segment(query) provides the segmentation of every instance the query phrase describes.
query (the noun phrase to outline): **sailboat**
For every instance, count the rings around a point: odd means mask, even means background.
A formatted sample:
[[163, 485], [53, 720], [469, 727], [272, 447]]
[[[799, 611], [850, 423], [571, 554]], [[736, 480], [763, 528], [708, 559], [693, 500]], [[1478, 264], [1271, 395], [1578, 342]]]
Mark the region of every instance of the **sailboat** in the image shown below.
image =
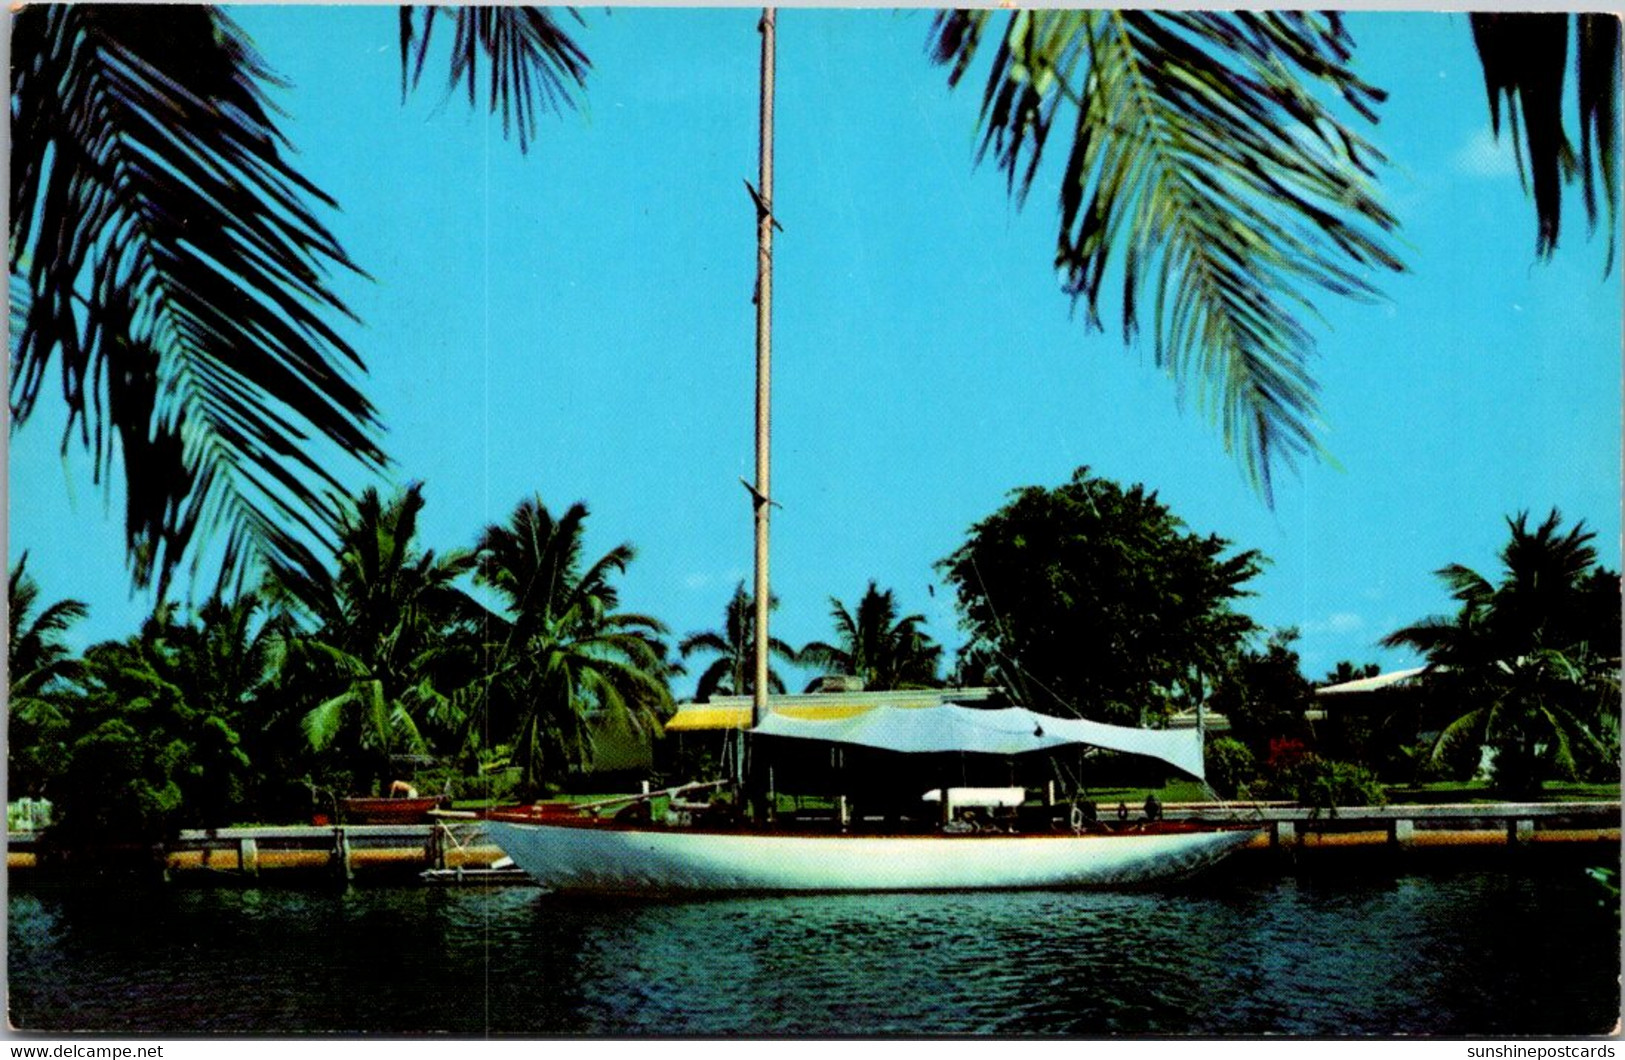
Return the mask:
[[[760, 822], [744, 821], [734, 801], [711, 805], [686, 800], [708, 785], [695, 784], [618, 801], [632, 803], [665, 794], [671, 808], [658, 823], [647, 814], [584, 818], [568, 805], [546, 804], [495, 812], [487, 818], [492, 837], [516, 864], [555, 891], [651, 895], [1092, 888], [1122, 887], [1191, 875], [1253, 839], [1252, 827], [1197, 825], [1144, 818], [1097, 821], [1082, 802], [1027, 806], [1025, 787], [941, 787], [870, 807], [837, 795], [832, 808]], [[667, 726], [668, 733], [719, 729], [743, 731], [764, 759], [781, 760], [803, 747], [891, 762], [893, 776], [912, 774], [903, 761], [952, 765], [970, 757], [1000, 764], [1083, 746], [1145, 756], [1200, 778], [1202, 750], [1199, 730], [1148, 730], [1045, 715], [1016, 706], [988, 706], [998, 689], [962, 689], [898, 693], [834, 693], [771, 697], [768, 715], [747, 728], [751, 709], [748, 697], [723, 697], [683, 707]]]
[[[1016, 705], [993, 706], [997, 689], [943, 690], [914, 693], [837, 693], [768, 697], [768, 535], [771, 501], [769, 443], [773, 210], [772, 154], [775, 12], [769, 7], [761, 15], [760, 182], [747, 188], [757, 211], [758, 261], [756, 296], [756, 479], [746, 486], [752, 498], [755, 533], [755, 675], [751, 697], [727, 697], [685, 707], [666, 725], [668, 733], [714, 729], [740, 733], [732, 780], [698, 783], [584, 807], [589, 811], [668, 798], [667, 816], [583, 816], [581, 807], [545, 803], [488, 813], [487, 831], [516, 865], [552, 891], [651, 895], [1118, 887], [1188, 875], [1209, 866], [1255, 837], [1249, 826], [1208, 826], [1152, 820], [1100, 824], [1076, 802], [1059, 815], [1052, 802], [1025, 814], [1026, 788], [941, 785], [874, 816], [853, 812], [845, 796], [836, 796], [833, 814], [773, 820], [773, 749], [804, 745], [905, 760], [976, 757], [1010, 762], [1071, 747], [1089, 747], [1147, 756], [1199, 778], [1202, 774], [1201, 730], [1145, 730], [1040, 714]], [[721, 805], [685, 801], [684, 797], [723, 786], [737, 795]]]

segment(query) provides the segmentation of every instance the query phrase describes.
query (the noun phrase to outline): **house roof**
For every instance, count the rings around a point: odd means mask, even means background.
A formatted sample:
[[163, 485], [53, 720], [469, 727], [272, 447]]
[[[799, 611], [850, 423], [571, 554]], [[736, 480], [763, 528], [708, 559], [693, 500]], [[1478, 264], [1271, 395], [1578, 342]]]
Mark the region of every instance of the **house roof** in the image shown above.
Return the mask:
[[1420, 667], [1390, 672], [1315, 689], [1315, 695], [1335, 695], [1370, 692], [1409, 683], [1425, 671], [1427, 667]]

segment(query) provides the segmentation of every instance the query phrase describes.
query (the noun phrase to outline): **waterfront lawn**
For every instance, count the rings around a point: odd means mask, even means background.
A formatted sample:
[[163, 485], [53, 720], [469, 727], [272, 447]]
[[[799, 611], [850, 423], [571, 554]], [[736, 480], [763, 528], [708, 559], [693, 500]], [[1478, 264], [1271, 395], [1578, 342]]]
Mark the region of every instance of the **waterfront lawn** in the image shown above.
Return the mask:
[[1192, 780], [1172, 780], [1159, 787], [1115, 787], [1087, 788], [1084, 794], [1101, 808], [1113, 808], [1119, 803], [1124, 803], [1132, 810], [1138, 810], [1142, 808], [1148, 796], [1154, 795], [1162, 804], [1216, 801], [1217, 797], [1199, 782]]
[[[1415, 785], [1392, 785], [1385, 787], [1391, 804], [1435, 804], [1492, 803], [1505, 801], [1504, 797], [1494, 794], [1487, 782], [1456, 782], [1447, 781]], [[1561, 781], [1546, 782], [1536, 802], [1590, 801], [1618, 801], [1620, 797], [1620, 783], [1592, 783]]]
[[[1447, 781], [1413, 785], [1384, 785], [1389, 804], [1483, 804], [1505, 802], [1505, 798], [1493, 792], [1487, 782], [1451, 782]], [[1217, 797], [1198, 782], [1175, 780], [1157, 788], [1133, 787], [1091, 788], [1085, 794], [1103, 809], [1113, 809], [1121, 802], [1136, 812], [1142, 807], [1148, 795], [1154, 795], [1163, 804], [1216, 801]], [[1546, 784], [1536, 802], [1600, 801], [1618, 802], [1622, 794], [1619, 782], [1597, 783], [1554, 781]]]

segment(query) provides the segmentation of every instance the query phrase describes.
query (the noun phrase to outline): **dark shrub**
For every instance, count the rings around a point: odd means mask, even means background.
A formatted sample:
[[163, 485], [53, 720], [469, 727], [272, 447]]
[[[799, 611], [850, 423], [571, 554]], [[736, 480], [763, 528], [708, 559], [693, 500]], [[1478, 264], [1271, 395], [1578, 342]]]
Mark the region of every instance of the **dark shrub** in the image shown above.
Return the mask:
[[1257, 778], [1257, 762], [1251, 750], [1242, 741], [1229, 737], [1220, 737], [1207, 742], [1204, 752], [1204, 760], [1207, 783], [1220, 795], [1227, 798], [1234, 797], [1243, 792]]
[[1344, 806], [1373, 806], [1386, 804], [1386, 793], [1374, 773], [1365, 767], [1353, 763], [1323, 759], [1313, 755], [1305, 755], [1284, 779], [1283, 787], [1290, 790], [1302, 806], [1333, 811]]

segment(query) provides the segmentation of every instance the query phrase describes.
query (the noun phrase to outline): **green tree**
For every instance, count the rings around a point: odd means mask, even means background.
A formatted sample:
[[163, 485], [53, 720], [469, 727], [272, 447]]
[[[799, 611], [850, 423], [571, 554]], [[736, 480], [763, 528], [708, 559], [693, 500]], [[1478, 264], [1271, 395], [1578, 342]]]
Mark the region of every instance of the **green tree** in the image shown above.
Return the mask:
[[459, 731], [465, 719], [470, 687], [477, 683], [479, 659], [475, 635], [484, 614], [456, 582], [475, 567], [471, 552], [454, 551], [442, 556], [417, 544], [418, 518], [425, 503], [421, 484], [412, 484], [386, 504], [375, 489], [366, 490], [341, 525], [334, 572], [275, 568], [273, 593], [301, 616], [302, 628], [288, 640], [288, 685], [304, 711], [301, 724], [314, 751], [338, 750], [338, 764], [360, 777], [386, 784], [393, 776], [392, 755], [429, 752], [429, 734]]
[[998, 653], [1014, 686], [1028, 702], [1103, 720], [1137, 722], [1148, 709], [1164, 705], [1181, 690], [1194, 696], [1256, 625], [1232, 606], [1265, 561], [1255, 550], [1229, 554], [1231, 543], [1216, 535], [1196, 535], [1143, 485], [1125, 489], [1080, 467], [1068, 482], [1052, 489], [1032, 485], [1013, 492], [1010, 503], [972, 528], [967, 543], [937, 565], [957, 591], [963, 623], [975, 642]]
[[1536, 793], [1547, 778], [1573, 775], [1586, 761], [1615, 777], [1618, 771], [1619, 623], [1620, 598], [1619, 575], [1598, 569], [1592, 534], [1581, 521], [1564, 532], [1560, 513], [1555, 509], [1532, 530], [1526, 512], [1507, 519], [1511, 538], [1498, 555], [1503, 568], [1497, 582], [1461, 564], [1450, 564], [1437, 572], [1460, 606], [1454, 615], [1432, 616], [1386, 636], [1383, 645], [1421, 650], [1429, 662], [1423, 680], [1430, 699], [1443, 714], [1432, 754], [1436, 761], [1460, 746], [1492, 752], [1494, 781], [1508, 795]]
[[193, 818], [209, 825], [226, 823], [233, 809], [243, 808], [252, 819], [302, 816], [309, 808], [309, 794], [300, 780], [308, 768], [305, 741], [285, 724], [281, 706], [287, 696], [284, 683], [287, 646], [293, 630], [291, 616], [259, 593], [247, 592], [229, 600], [217, 596], [201, 605], [190, 623], [170, 623], [164, 634], [171, 666], [168, 679], [180, 689], [186, 702], [209, 716], [223, 719], [240, 739], [236, 744], [247, 758], [248, 772], [243, 779], [226, 772], [205, 769], [195, 782], [184, 789]]
[[[717, 656], [699, 676], [694, 699], [703, 701], [714, 695], [749, 695], [754, 693], [755, 608], [753, 598], [741, 581], [727, 604], [721, 630], [693, 632], [679, 641], [678, 652], [684, 660], [697, 653], [709, 653]], [[801, 655], [785, 641], [770, 637], [769, 655], [791, 665], [799, 665]], [[786, 690], [782, 678], [770, 667], [768, 675], [770, 693], [781, 694]], [[776, 609], [779, 600], [775, 597], [770, 600], [770, 609]]]
[[[1332, 758], [1361, 763], [1392, 782], [1415, 782], [1428, 779], [1440, 769], [1419, 753], [1417, 725], [1417, 688], [1409, 682], [1355, 693], [1318, 696], [1315, 704], [1324, 711], [1324, 717], [1314, 728], [1316, 750]], [[1317, 684], [1325, 688], [1381, 675], [1382, 667], [1375, 663], [1358, 664], [1342, 659]]]
[[62, 639], [72, 624], [88, 615], [88, 605], [73, 599], [57, 601], [36, 612], [40, 599], [40, 587], [26, 571], [26, 552], [10, 569], [8, 585], [9, 634], [8, 639], [8, 794], [39, 793], [66, 761], [67, 707], [73, 685], [81, 673], [81, 665]]
[[183, 826], [220, 826], [240, 817], [251, 801], [255, 778], [243, 734], [258, 721], [261, 694], [273, 675], [269, 642], [253, 632], [258, 600], [250, 595], [231, 604], [211, 600], [191, 621], [181, 621], [172, 605], [160, 606], [132, 639], [100, 643], [86, 652], [80, 683], [70, 714], [71, 733], [61, 784], [55, 798], [60, 821], [54, 834], [79, 842], [154, 841]]
[[1302, 676], [1300, 656], [1292, 647], [1300, 635], [1294, 627], [1271, 632], [1261, 650], [1239, 649], [1217, 678], [1208, 706], [1228, 719], [1233, 736], [1245, 743], [1259, 761], [1269, 762], [1271, 740], [1287, 739], [1302, 741], [1309, 737], [1304, 715], [1313, 703], [1312, 685]]
[[926, 618], [919, 613], [901, 616], [892, 590], [880, 591], [872, 579], [855, 609], [850, 611], [839, 599], [831, 598], [831, 615], [835, 625], [836, 645], [815, 641], [803, 647], [800, 657], [802, 664], [820, 667], [833, 674], [860, 677], [869, 691], [931, 687], [938, 683], [937, 673], [943, 652], [921, 628]]
[[523, 784], [531, 790], [591, 761], [594, 736], [646, 737], [659, 732], [659, 719], [672, 706], [663, 625], [648, 615], [619, 611], [619, 593], [612, 580], [624, 572], [635, 556], [631, 546], [623, 543], [589, 563], [585, 561], [584, 526], [589, 510], [577, 502], [556, 519], [538, 497], [520, 502], [506, 526], [488, 526], [478, 544], [477, 581], [497, 591], [505, 605], [505, 618], [490, 625], [497, 634], [486, 671], [487, 699], [481, 717], [492, 741], [508, 743], [522, 769]]

